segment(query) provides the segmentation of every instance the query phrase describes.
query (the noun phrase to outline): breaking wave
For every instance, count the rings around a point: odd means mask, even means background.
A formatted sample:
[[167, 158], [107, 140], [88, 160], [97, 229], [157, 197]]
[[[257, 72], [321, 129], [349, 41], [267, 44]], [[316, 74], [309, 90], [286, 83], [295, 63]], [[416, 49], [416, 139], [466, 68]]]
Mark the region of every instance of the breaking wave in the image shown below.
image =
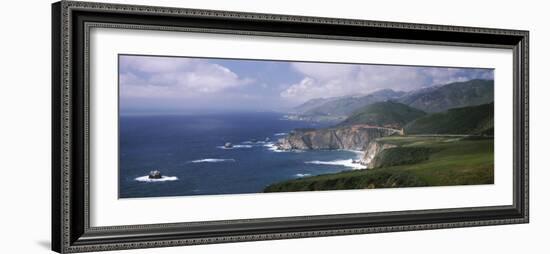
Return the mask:
[[296, 149], [288, 150], [282, 150], [278, 149], [276, 144], [272, 142], [267, 142], [269, 143], [264, 144], [264, 148], [265, 147], [269, 150], [273, 152], [286, 152], [301, 153], [305, 151], [303, 150]]
[[227, 159], [211, 158], [207, 158], [205, 159], [201, 159], [190, 161], [192, 163], [212, 163], [229, 162], [235, 162], [235, 159]]
[[257, 141], [246, 141], [240, 142], [243, 144], [259, 145], [269, 143], [269, 141], [259, 140]]
[[269, 150], [275, 152], [286, 152], [283, 150], [279, 150], [275, 144], [270, 142], [271, 143], [264, 144], [264, 148], [265, 147]]
[[307, 173], [301, 174], [303, 173], [297, 173], [299, 174], [295, 174], [295, 176], [300, 178], [305, 177], [311, 176], [312, 175]]
[[343, 166], [355, 169], [364, 169], [367, 167], [358, 163], [354, 163], [352, 159], [348, 159], [350, 160], [344, 160], [324, 161], [317, 161], [319, 160], [313, 161], [308, 161], [304, 163], [309, 164], [326, 165]]
[[217, 148], [222, 149], [228, 150], [235, 149], [250, 148], [254, 147], [251, 145], [233, 145], [232, 147], [218, 146], [217, 147]]
[[135, 178], [136, 181], [143, 182], [161, 182], [170, 181], [174, 181], [178, 180], [178, 177], [174, 176], [163, 176], [159, 179], [152, 179], [147, 175], [145, 176], [143, 176]]
[[274, 136], [283, 136], [288, 135], [288, 133], [275, 133]]

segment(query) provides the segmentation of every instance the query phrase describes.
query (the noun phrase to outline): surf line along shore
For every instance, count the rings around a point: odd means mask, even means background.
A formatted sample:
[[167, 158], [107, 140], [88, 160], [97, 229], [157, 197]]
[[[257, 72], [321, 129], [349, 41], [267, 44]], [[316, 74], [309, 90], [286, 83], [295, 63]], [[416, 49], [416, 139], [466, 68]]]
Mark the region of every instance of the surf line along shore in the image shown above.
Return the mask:
[[[360, 151], [366, 156], [370, 143], [378, 138], [395, 135], [400, 136], [404, 135], [403, 129], [394, 129], [363, 124], [327, 128], [319, 129], [298, 129], [291, 132], [284, 138], [279, 139], [275, 145], [277, 149], [281, 151], [300, 150], [343, 150]], [[353, 162], [366, 166], [369, 162], [364, 155], [359, 160]]]

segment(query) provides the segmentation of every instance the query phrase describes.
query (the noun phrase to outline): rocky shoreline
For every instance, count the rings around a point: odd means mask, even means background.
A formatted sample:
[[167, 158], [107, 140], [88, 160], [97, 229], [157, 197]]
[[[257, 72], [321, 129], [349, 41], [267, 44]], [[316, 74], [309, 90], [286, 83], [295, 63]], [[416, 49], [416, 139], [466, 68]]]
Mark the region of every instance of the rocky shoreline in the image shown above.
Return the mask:
[[378, 138], [395, 135], [403, 135], [402, 130], [392, 129], [366, 125], [352, 125], [347, 126], [319, 129], [298, 129], [291, 132], [284, 138], [279, 139], [275, 144], [277, 150], [287, 151], [294, 150], [355, 150], [365, 152], [360, 160], [354, 160], [354, 163], [365, 165], [369, 169], [372, 165], [377, 154], [383, 150], [390, 148], [390, 145], [379, 144], [376, 140]]

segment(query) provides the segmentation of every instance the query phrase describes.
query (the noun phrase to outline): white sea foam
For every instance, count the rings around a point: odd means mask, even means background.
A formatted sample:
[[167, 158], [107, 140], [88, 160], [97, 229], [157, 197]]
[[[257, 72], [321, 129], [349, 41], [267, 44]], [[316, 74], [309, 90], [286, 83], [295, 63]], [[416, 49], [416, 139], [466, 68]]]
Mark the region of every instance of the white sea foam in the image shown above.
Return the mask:
[[299, 174], [295, 174], [295, 176], [300, 178], [310, 176], [312, 175], [307, 173], [301, 174], [303, 173], [297, 173]]
[[367, 168], [365, 166], [358, 163], [353, 163], [353, 160], [351, 159], [347, 160], [343, 160], [325, 161], [317, 161], [319, 160], [313, 161], [308, 161], [304, 163], [308, 164], [327, 165], [343, 166], [348, 167], [355, 169], [363, 169]]
[[287, 133], [276, 133], [273, 135], [278, 136], [284, 136], [289, 134]]
[[228, 150], [234, 149], [251, 148], [254, 146], [250, 145], [233, 145], [232, 147], [218, 146], [216, 147], [218, 148]]
[[278, 149], [278, 148], [275, 143], [270, 142], [265, 144], [264, 143], [264, 147], [268, 148], [268, 150], [275, 152], [286, 152], [283, 150]]
[[250, 145], [253, 145], [251, 146], [256, 145], [260, 145], [268, 143], [269, 142], [263, 141], [244, 141], [240, 143]]
[[178, 177], [174, 176], [163, 176], [159, 179], [152, 179], [147, 175], [145, 176], [143, 176], [135, 178], [136, 181], [143, 182], [161, 182], [170, 181], [174, 181], [178, 180]]
[[305, 152], [302, 150], [295, 149], [291, 150], [284, 150], [278, 149], [277, 145], [276, 144], [272, 142], [269, 142], [263, 145], [263, 146], [267, 148], [271, 151], [274, 152], [291, 152], [298, 153]]
[[210, 158], [204, 158], [206, 159], [202, 159], [190, 161], [192, 163], [212, 163], [229, 162], [235, 162], [235, 159], [228, 159]]

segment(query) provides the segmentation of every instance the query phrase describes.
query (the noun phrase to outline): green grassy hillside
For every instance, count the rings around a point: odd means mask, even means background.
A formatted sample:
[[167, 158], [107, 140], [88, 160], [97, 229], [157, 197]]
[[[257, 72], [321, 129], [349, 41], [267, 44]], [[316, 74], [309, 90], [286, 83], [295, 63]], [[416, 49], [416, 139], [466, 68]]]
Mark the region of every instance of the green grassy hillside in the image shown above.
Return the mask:
[[494, 180], [493, 138], [479, 139], [471, 139], [456, 137], [445, 137], [395, 136], [381, 138], [377, 141], [397, 145], [391, 153], [388, 157], [382, 160], [379, 167], [373, 169], [349, 171], [339, 173], [322, 175], [292, 180], [274, 184], [265, 188], [264, 192], [278, 192], [330, 190], [378, 188], [403, 187], [462, 185], [485, 184], [492, 184]]
[[475, 106], [451, 109], [445, 112], [431, 114], [417, 119], [407, 124], [404, 128], [406, 134], [476, 134], [493, 135], [493, 123], [494, 107], [493, 103], [492, 103]]
[[366, 124], [375, 126], [379, 126], [398, 129], [402, 128], [405, 124], [426, 114], [422, 111], [397, 102], [387, 101], [385, 102], [380, 102], [369, 105], [356, 111], [340, 124], [338, 125]]

